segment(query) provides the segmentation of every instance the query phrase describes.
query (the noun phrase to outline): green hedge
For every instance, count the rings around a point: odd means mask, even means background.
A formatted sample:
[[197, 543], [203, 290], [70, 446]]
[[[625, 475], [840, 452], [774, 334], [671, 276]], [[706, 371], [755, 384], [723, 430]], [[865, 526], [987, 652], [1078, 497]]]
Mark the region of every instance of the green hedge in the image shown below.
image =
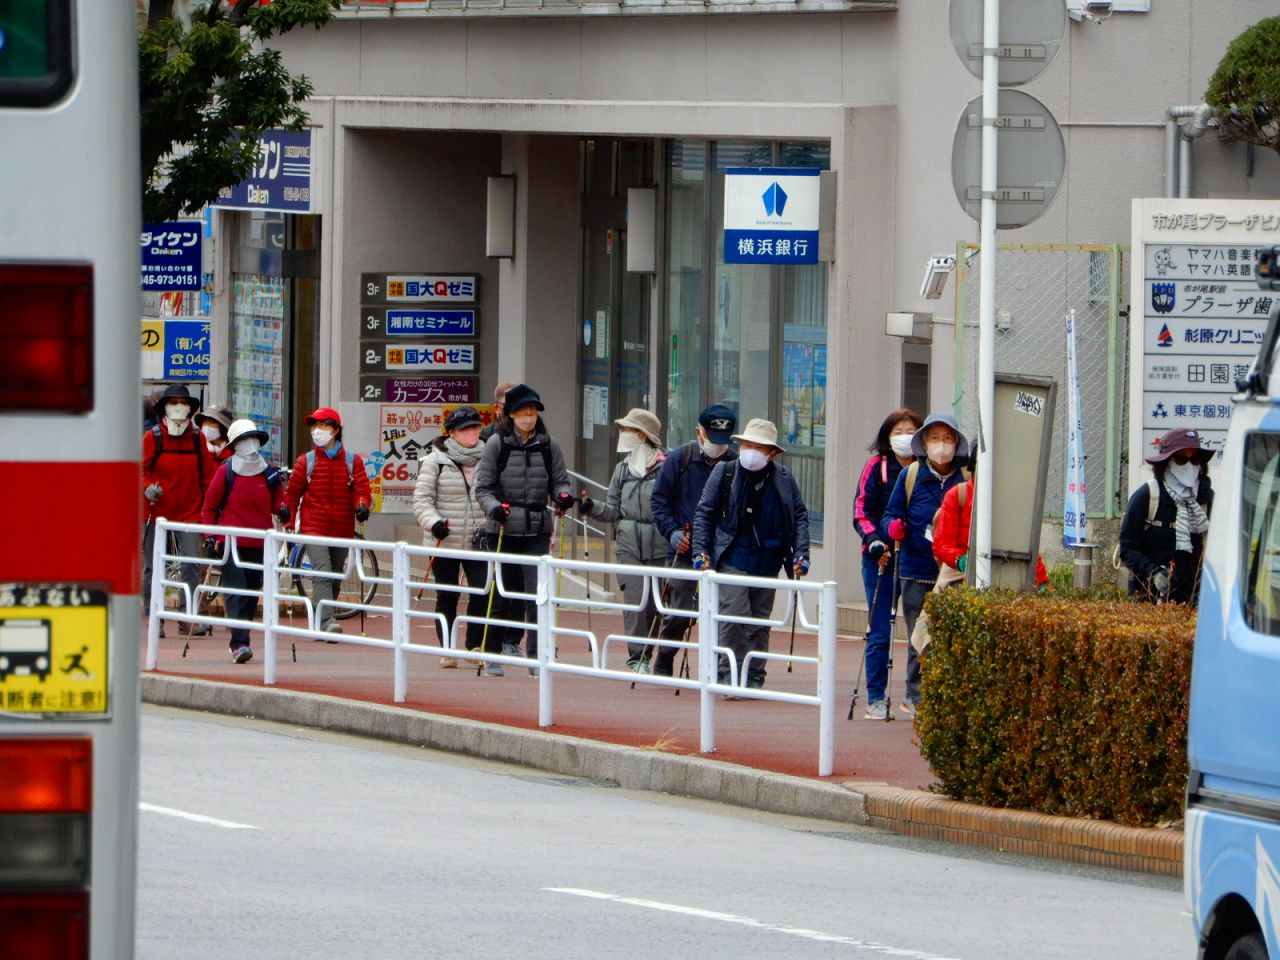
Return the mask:
[[1184, 607], [963, 589], [930, 594], [927, 606], [932, 642], [922, 663], [923, 698], [915, 721], [922, 751], [947, 796], [987, 805], [1148, 825], [1181, 818], [1187, 770], [1186, 737], [1194, 612]]

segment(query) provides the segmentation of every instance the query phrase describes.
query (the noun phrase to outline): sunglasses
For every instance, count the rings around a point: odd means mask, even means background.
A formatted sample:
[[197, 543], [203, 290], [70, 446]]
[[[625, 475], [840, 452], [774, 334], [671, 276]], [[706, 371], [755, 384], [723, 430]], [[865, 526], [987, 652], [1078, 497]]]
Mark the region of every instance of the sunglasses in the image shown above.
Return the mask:
[[1198, 462], [1199, 456], [1199, 452], [1180, 452], [1171, 455], [1170, 460], [1176, 464], [1184, 464]]

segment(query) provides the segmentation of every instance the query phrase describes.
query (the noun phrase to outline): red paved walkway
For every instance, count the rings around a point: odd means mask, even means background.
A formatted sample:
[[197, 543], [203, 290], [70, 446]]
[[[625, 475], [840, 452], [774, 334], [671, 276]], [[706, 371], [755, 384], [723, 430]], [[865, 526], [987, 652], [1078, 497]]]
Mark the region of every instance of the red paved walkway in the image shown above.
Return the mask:
[[[675, 695], [671, 689], [562, 675], [555, 680], [555, 732], [620, 744], [652, 747], [659, 744], [668, 752], [698, 754], [699, 698], [695, 690]], [[838, 708], [835, 779], [877, 781], [910, 788], [926, 786], [933, 779], [917, 748], [911, 721], [900, 713], [892, 723], [864, 721], [865, 685], [853, 721], [845, 719], [862, 648], [861, 641], [841, 640], [838, 645]], [[717, 709], [717, 758], [757, 768], [810, 777], [817, 776], [818, 708], [770, 702], [721, 700]], [[407, 708], [536, 730], [538, 685], [523, 668], [506, 667], [506, 678], [477, 678], [474, 669], [441, 669], [435, 657], [410, 653]], [[348, 643], [328, 644], [298, 640], [298, 662], [292, 662], [288, 641], [281, 643], [276, 686], [384, 704], [393, 703], [392, 653]], [[184, 660], [176, 623], [169, 622], [162, 640], [157, 672], [225, 682], [262, 684], [262, 635], [253, 635], [255, 659], [245, 666], [231, 663], [225, 628], [216, 628], [212, 637], [195, 638]], [[788, 675], [783, 664], [770, 665], [767, 689], [814, 693], [815, 666], [801, 663]], [[570, 637], [561, 642], [562, 661], [589, 663], [584, 642]], [[896, 646], [893, 701], [901, 700], [906, 650]], [[592, 614], [598, 637], [621, 628], [619, 618]], [[365, 624], [369, 636], [390, 636], [388, 619], [369, 617]], [[795, 641], [797, 655], [815, 655], [816, 639], [800, 633]], [[561, 614], [562, 626], [586, 627], [585, 615]], [[789, 634], [775, 630], [772, 650], [786, 652]], [[610, 664], [625, 662], [624, 648], [614, 647], [610, 654]], [[343, 624], [349, 635], [360, 633], [358, 618]], [[415, 624], [415, 635], [427, 636], [425, 624]]]

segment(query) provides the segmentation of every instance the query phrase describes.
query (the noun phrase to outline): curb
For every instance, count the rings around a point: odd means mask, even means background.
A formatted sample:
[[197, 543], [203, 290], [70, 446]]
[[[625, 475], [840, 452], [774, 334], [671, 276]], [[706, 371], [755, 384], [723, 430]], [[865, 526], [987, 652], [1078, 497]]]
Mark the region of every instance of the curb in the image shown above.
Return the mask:
[[617, 783], [622, 788], [662, 792], [725, 803], [768, 812], [882, 828], [908, 836], [1073, 862], [1176, 877], [1182, 874], [1183, 832], [1124, 826], [1108, 822], [978, 806], [919, 791], [866, 782], [826, 783], [698, 757], [684, 756], [323, 695], [144, 673], [141, 679], [142, 700], [147, 703], [273, 721], [392, 741], [521, 765], [563, 775]]

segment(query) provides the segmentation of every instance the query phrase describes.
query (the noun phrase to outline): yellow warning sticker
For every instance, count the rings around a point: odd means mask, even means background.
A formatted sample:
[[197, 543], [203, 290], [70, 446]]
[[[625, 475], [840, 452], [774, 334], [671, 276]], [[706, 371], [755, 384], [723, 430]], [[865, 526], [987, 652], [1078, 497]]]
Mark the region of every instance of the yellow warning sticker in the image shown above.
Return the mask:
[[108, 622], [107, 595], [103, 591], [70, 584], [7, 584], [0, 584], [0, 712], [50, 714], [105, 714], [108, 710]]

